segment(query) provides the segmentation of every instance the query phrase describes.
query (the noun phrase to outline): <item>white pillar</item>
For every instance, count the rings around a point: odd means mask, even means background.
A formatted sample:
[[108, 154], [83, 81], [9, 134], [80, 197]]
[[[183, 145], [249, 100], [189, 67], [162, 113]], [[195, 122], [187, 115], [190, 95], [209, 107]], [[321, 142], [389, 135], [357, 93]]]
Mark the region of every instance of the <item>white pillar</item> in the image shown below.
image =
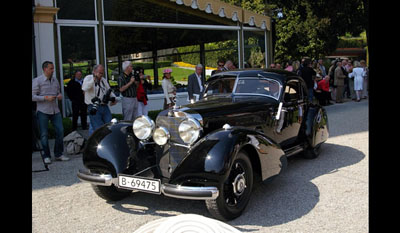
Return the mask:
[[[52, 0], [35, 0], [34, 21], [34, 26], [35, 42], [37, 70], [37, 74], [38, 76], [42, 74], [42, 70], [41, 66], [44, 61], [51, 61], [55, 64], [56, 60], [54, 34], [54, 22], [55, 14], [58, 12], [59, 8], [55, 8]], [[57, 67], [55, 65], [55, 71], [54, 76], [56, 73]]]

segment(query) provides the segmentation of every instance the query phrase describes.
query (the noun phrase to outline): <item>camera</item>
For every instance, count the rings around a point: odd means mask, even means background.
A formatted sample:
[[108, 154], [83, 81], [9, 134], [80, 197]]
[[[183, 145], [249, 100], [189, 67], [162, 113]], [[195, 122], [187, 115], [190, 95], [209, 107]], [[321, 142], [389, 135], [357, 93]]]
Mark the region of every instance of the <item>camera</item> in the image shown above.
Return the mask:
[[113, 102], [115, 101], [115, 97], [112, 97], [110, 96], [112, 91], [111, 89], [108, 89], [105, 95], [104, 95], [102, 100], [96, 96], [90, 101], [93, 103], [93, 107], [89, 110], [90, 115], [95, 115], [97, 113], [98, 107], [102, 104], [103, 104], [107, 105], [109, 101]]
[[104, 104], [108, 104], [109, 101], [113, 102], [115, 101], [115, 97], [111, 97], [110, 94], [111, 96], [112, 90], [110, 89], [108, 89], [106, 93], [103, 97], [102, 103], [103, 102]]
[[101, 103], [101, 100], [97, 97], [95, 97], [91, 100], [93, 104], [93, 107], [90, 109], [89, 114], [91, 115], [95, 115], [97, 112], [98, 108]]

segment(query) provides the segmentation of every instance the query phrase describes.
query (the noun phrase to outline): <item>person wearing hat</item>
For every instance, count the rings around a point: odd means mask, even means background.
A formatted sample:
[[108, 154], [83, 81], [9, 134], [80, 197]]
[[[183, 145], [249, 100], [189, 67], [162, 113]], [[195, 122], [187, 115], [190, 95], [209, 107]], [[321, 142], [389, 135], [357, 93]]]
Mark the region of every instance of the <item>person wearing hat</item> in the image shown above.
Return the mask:
[[125, 61], [122, 65], [123, 73], [119, 76], [118, 81], [119, 90], [121, 94], [122, 98], [122, 111], [124, 120], [133, 121], [137, 116], [138, 103], [137, 96], [137, 89], [138, 82], [135, 78], [133, 73], [132, 75], [133, 67], [130, 61]]
[[164, 110], [172, 107], [175, 105], [176, 93], [176, 88], [172, 83], [170, 79], [171, 79], [171, 77], [172, 69], [168, 68], [163, 70], [163, 76], [162, 85], [164, 96]]

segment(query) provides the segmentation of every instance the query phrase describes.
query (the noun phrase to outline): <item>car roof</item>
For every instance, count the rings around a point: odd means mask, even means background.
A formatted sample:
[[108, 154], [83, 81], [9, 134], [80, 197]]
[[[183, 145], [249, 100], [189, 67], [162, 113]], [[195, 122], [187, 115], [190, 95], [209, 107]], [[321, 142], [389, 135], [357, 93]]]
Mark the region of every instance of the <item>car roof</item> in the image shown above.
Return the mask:
[[278, 69], [235, 69], [237, 70], [226, 71], [215, 74], [206, 81], [211, 81], [228, 76], [245, 77], [258, 77], [259, 74], [269, 78], [272, 78], [278, 80], [282, 83], [284, 83], [285, 82], [287, 78], [297, 76], [295, 73], [284, 70]]

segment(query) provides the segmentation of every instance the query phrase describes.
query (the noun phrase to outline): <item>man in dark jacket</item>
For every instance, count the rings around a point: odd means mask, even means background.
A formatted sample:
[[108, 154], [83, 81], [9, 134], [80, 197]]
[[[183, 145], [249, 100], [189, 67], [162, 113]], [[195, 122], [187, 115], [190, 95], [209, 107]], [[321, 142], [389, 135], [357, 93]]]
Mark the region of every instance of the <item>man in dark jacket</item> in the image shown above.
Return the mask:
[[342, 67], [342, 63], [339, 61], [338, 63], [337, 61], [337, 66], [335, 70], [334, 77], [334, 85], [336, 85], [336, 103], [343, 103], [344, 82], [344, 80], [346, 77], [343, 73]]
[[73, 131], [77, 130], [77, 122], [79, 115], [81, 118], [81, 125], [83, 130], [87, 130], [87, 106], [84, 101], [84, 94], [81, 88], [82, 86], [83, 81], [82, 77], [82, 73], [80, 70], [76, 70], [78, 71], [75, 71], [74, 78], [71, 79], [67, 85], [66, 90], [66, 92], [69, 98], [72, 102], [72, 111], [73, 115], [72, 122], [72, 129]]
[[188, 94], [188, 98], [190, 102], [195, 102], [201, 99], [202, 97], [202, 95], [201, 95], [204, 89], [204, 79], [202, 75], [203, 66], [200, 64], [199, 63], [196, 67], [195, 73], [189, 76], [188, 79], [188, 88], [187, 86]]
[[305, 82], [308, 90], [308, 99], [311, 103], [313, 100], [314, 81], [316, 74], [316, 73], [311, 67], [311, 61], [308, 59], [307, 58], [304, 62], [304, 66], [301, 70], [301, 76]]

